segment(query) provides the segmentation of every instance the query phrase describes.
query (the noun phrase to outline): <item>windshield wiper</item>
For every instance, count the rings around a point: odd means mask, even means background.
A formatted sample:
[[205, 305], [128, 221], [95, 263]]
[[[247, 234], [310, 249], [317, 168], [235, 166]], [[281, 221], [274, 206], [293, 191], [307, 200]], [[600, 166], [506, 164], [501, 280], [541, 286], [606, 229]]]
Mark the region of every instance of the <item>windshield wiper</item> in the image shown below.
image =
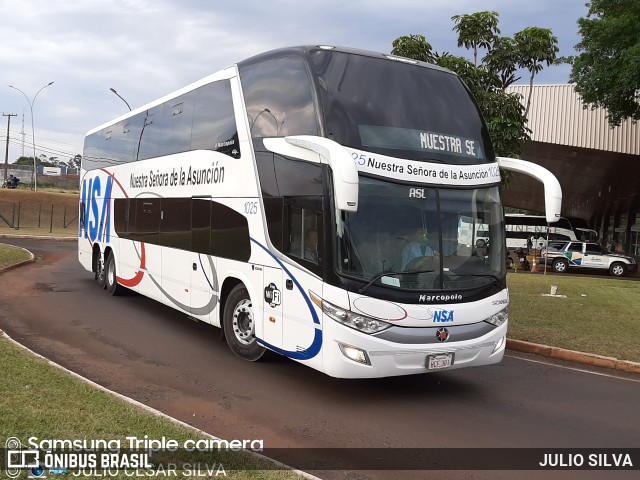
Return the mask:
[[428, 273], [432, 273], [436, 270], [413, 270], [411, 271], [389, 272], [383, 272], [378, 274], [372, 278], [372, 280], [358, 290], [358, 293], [362, 294], [372, 285], [377, 281], [383, 277], [388, 276], [392, 276], [404, 274], [413, 274]]

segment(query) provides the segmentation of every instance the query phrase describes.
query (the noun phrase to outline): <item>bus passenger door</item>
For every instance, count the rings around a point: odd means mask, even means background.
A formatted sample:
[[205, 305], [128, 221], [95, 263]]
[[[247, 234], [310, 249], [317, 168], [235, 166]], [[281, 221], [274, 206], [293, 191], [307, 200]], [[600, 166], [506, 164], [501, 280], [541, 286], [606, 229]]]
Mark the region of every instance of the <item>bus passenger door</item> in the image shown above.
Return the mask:
[[322, 295], [322, 265], [324, 257], [322, 199], [318, 196], [293, 197], [286, 200], [287, 210], [287, 233], [284, 247], [285, 253], [303, 268], [297, 268], [292, 265], [288, 267], [290, 275], [285, 274], [282, 296], [283, 312], [285, 319], [283, 342], [283, 348], [288, 351], [304, 351], [313, 343], [317, 326], [313, 315], [315, 311], [309, 300], [309, 291]]
[[265, 267], [263, 279], [264, 286], [263, 291], [263, 329], [262, 338], [265, 342], [280, 348], [282, 347], [283, 324], [282, 285], [283, 274], [280, 268]]
[[211, 256], [211, 197], [191, 198], [191, 229], [190, 280], [190, 311], [193, 316], [201, 320], [218, 325], [219, 321], [214, 320], [220, 317], [212, 314], [218, 305], [218, 282], [215, 257]]

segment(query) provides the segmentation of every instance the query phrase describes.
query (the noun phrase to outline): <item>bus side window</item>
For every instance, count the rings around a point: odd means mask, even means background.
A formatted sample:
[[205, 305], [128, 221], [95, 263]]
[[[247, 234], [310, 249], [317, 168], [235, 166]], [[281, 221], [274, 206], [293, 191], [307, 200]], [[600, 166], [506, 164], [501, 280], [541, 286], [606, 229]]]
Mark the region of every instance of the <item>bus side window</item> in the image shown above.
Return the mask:
[[282, 197], [265, 197], [263, 200], [268, 232], [271, 243], [278, 251], [283, 251], [283, 225], [284, 205]]
[[221, 203], [214, 201], [211, 206], [211, 251], [214, 256], [247, 262], [250, 258], [251, 254], [251, 249], [249, 231], [247, 218], [241, 214]]
[[[321, 266], [324, 252], [323, 237], [323, 229], [321, 205], [320, 197], [299, 197], [286, 199], [288, 206], [289, 219], [287, 227], [287, 244], [285, 247], [286, 252], [289, 256], [299, 260], [304, 260], [303, 264], [317, 273], [321, 273]], [[305, 208], [292, 205], [304, 203], [310, 206], [315, 203], [315, 208]]]
[[136, 222], [132, 229], [135, 234], [130, 236], [137, 241], [158, 245], [159, 241], [160, 220], [161, 216], [160, 198], [136, 198], [135, 218]]
[[211, 236], [210, 232], [211, 226], [211, 209], [212, 203], [210, 198], [193, 198], [191, 202], [191, 221], [192, 251], [207, 255], [211, 255]]
[[162, 198], [161, 203], [162, 211], [161, 215], [160, 234], [160, 245], [185, 250], [192, 250], [191, 210], [191, 199], [185, 198]]

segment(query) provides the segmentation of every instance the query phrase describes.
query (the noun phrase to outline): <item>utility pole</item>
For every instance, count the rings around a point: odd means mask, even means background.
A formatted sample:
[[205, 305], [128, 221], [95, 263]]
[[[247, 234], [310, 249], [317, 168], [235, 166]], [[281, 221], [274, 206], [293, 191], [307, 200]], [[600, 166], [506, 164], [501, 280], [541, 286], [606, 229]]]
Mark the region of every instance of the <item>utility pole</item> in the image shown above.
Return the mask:
[[21, 157], [24, 157], [25, 139], [26, 134], [24, 128], [24, 111], [23, 109], [22, 120], [22, 128], [20, 133], [21, 137]]
[[3, 116], [6, 116], [8, 121], [7, 124], [6, 148], [5, 157], [4, 179], [5, 183], [7, 181], [8, 173], [8, 154], [9, 146], [10, 124], [10, 118], [13, 116], [17, 116], [17, 114], [4, 114], [3, 112]]

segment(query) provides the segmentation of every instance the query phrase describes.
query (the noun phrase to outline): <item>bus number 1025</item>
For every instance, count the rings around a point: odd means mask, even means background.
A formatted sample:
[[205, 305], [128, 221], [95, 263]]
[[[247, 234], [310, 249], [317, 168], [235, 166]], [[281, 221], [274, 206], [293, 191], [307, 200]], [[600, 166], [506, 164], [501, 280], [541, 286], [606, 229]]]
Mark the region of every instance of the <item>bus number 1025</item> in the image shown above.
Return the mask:
[[245, 214], [248, 215], [256, 214], [257, 212], [258, 207], [258, 203], [256, 202], [245, 202], [244, 207]]

